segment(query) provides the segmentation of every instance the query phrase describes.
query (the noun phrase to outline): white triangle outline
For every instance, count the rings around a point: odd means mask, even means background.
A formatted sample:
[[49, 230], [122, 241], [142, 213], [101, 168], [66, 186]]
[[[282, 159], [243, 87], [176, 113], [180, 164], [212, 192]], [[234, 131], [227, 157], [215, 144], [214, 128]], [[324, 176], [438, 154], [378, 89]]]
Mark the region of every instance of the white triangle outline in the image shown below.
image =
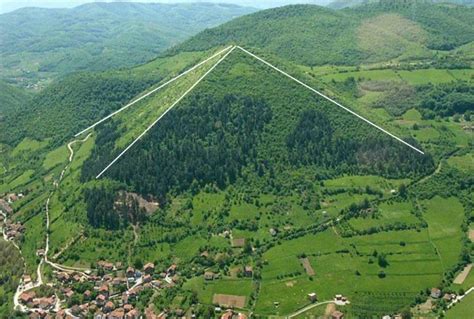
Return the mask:
[[169, 107], [131, 143], [109, 164], [96, 176], [96, 180], [99, 178], [114, 164], [135, 144], [159, 121], [186, 96], [208, 75], [223, 61], [237, 48], [248, 55], [258, 60], [276, 71], [292, 80], [346, 111], [391, 137], [421, 154], [424, 155], [424, 152], [395, 135], [369, 120], [348, 108], [331, 98], [275, 66], [265, 60], [240, 46], [229, 46], [203, 61], [199, 63], [190, 69], [175, 77], [139, 98], [134, 100], [125, 106], [102, 119], [75, 135], [76, 137], [86, 132], [108, 119], [162, 88], [173, 82], [181, 77], [211, 60], [224, 52], [226, 52], [224, 56], [222, 57]]

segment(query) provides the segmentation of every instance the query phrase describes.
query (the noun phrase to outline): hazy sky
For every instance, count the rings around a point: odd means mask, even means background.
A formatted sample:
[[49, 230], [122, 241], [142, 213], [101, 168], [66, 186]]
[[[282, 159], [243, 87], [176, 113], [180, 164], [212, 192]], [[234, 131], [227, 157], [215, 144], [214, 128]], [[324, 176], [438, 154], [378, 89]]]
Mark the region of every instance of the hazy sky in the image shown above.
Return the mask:
[[[261, 8], [265, 8], [297, 3], [310, 3], [323, 5], [332, 1], [330, 0], [252, 0], [179, 0], [130, 0], [130, 2], [149, 2], [147, 3], [155, 2], [168, 3], [191, 2], [208, 2], [229, 3], [233, 3], [246, 6], [251, 6]], [[0, 0], [0, 13], [8, 12], [23, 7], [35, 7], [58, 8], [64, 8], [71, 7], [90, 2], [113, 2], [114, 0], [97, 1], [91, 0]]]

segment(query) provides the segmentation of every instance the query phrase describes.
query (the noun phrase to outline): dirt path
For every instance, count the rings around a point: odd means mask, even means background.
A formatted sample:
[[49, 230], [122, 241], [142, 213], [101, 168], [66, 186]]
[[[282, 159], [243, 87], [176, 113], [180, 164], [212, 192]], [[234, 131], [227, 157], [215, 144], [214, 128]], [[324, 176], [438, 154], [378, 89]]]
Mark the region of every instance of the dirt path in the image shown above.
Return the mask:
[[[79, 272], [83, 275], [89, 277], [86, 273], [87, 269], [68, 267], [57, 264], [48, 260], [49, 246], [50, 239], [49, 236], [50, 225], [49, 204], [54, 191], [49, 195], [45, 204], [46, 220], [46, 231], [45, 254], [41, 259], [36, 270], [37, 274], [37, 280], [33, 283], [26, 285], [24, 285], [21, 281], [14, 295], [14, 309], [18, 310], [25, 313], [33, 310], [23, 306], [19, 301], [20, 294], [45, 284], [42, 275], [42, 266], [46, 263], [56, 269], [67, 272]], [[72, 145], [77, 142], [85, 143], [92, 134], [90, 132], [83, 140], [75, 140], [67, 144], [67, 146], [70, 153], [68, 163], [61, 172], [59, 179], [52, 184], [58, 189], [60, 183], [63, 178], [66, 171], [73, 159], [74, 155], [74, 151]], [[19, 247], [14, 243], [15, 246], [21, 251]], [[60, 307], [56, 303], [55, 308]]]

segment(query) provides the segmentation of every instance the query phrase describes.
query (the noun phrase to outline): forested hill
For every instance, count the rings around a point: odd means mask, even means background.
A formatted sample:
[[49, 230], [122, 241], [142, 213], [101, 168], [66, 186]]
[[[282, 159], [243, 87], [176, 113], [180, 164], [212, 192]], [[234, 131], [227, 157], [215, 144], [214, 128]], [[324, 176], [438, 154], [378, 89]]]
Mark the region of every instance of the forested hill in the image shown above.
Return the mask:
[[[337, 9], [341, 9], [351, 7], [362, 5], [370, 3], [375, 3], [379, 1], [375, 0], [335, 0], [328, 4], [329, 9], [330, 8]], [[474, 0], [426, 0], [423, 2], [444, 3], [451, 3], [460, 5], [464, 5], [473, 6], [474, 4]], [[388, 0], [391, 1], [393, 0]]]
[[435, 50], [451, 50], [474, 40], [474, 30], [471, 24], [474, 19], [474, 8], [462, 6], [412, 2], [384, 1], [342, 10], [336, 10], [310, 5], [296, 5], [261, 11], [235, 19], [218, 27], [206, 30], [180, 45], [174, 50], [200, 50], [224, 43], [235, 42], [242, 45], [261, 48], [297, 63], [308, 65], [337, 64], [354, 64], [385, 61], [398, 58], [403, 59], [434, 57], [436, 54]]
[[225, 4], [196, 3], [190, 4], [152, 4], [130, 3], [91, 3], [71, 9], [58, 9], [26, 8], [0, 15], [0, 68], [2, 77], [17, 81], [21, 84], [33, 86], [40, 79], [48, 79], [56, 75], [81, 70], [102, 70], [111, 68], [132, 66], [154, 58], [157, 54], [206, 28], [215, 26], [239, 16], [253, 12], [257, 9]]

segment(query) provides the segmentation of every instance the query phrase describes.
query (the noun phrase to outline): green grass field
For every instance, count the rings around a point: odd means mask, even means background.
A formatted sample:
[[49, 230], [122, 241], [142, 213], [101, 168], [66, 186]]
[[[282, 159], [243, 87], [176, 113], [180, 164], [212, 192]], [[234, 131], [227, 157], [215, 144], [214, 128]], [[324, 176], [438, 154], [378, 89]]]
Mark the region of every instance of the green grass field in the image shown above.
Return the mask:
[[68, 161], [69, 152], [66, 145], [63, 145], [48, 153], [45, 158], [43, 162], [43, 167], [48, 170], [62, 163], [66, 163], [67, 159]]
[[451, 165], [457, 168], [467, 172], [474, 170], [474, 153], [467, 153], [467, 154], [460, 156], [453, 156], [448, 159], [447, 162]]
[[[265, 253], [263, 257], [266, 262], [262, 272], [262, 285], [256, 308], [256, 313], [267, 314], [276, 312], [282, 315], [286, 315], [307, 304], [307, 293], [316, 292], [321, 300], [331, 300], [336, 293], [347, 295], [352, 302], [351, 311], [356, 311], [359, 315], [367, 309], [372, 309], [365, 315], [386, 311], [394, 311], [413, 297], [422, 288], [436, 284], [441, 277], [443, 269], [439, 260], [432, 249], [427, 231], [408, 231], [384, 232], [368, 236], [361, 236], [349, 238], [340, 238], [330, 229], [324, 232], [284, 242]], [[299, 261], [297, 256], [304, 252], [309, 258], [316, 275], [309, 279]], [[373, 257], [374, 250], [386, 254], [389, 265], [384, 269], [377, 264], [377, 258]], [[379, 300], [380, 304], [369, 306], [368, 292], [374, 298]], [[386, 278], [379, 278], [378, 274], [382, 270], [386, 273]], [[273, 306], [275, 301], [281, 303], [277, 309]], [[406, 242], [402, 247], [401, 241]]]
[[460, 231], [464, 218], [464, 210], [458, 199], [453, 197], [447, 199], [437, 196], [432, 199], [427, 201], [423, 201], [423, 205], [427, 208], [423, 216], [427, 223], [431, 242], [439, 254], [439, 257], [442, 262], [444, 269], [448, 269], [458, 262], [462, 246], [462, 232]]
[[191, 290], [197, 292], [199, 301], [205, 304], [212, 304], [212, 299], [214, 294], [230, 294], [234, 295], [245, 296], [247, 305], [250, 294], [255, 290], [251, 279], [236, 279], [224, 278], [216, 280], [210, 281], [206, 281], [201, 277], [196, 277], [186, 281], [183, 287], [184, 289]]
[[363, 217], [352, 219], [348, 222], [353, 229], [358, 230], [362, 230], [367, 229], [373, 227], [377, 227], [393, 225], [398, 224], [415, 225], [420, 223], [420, 220], [414, 216], [411, 212], [413, 211], [413, 205], [409, 202], [395, 202], [393, 203], [387, 202], [381, 204], [378, 208], [380, 213], [374, 218], [370, 217], [362, 218]]
[[474, 293], [470, 293], [469, 295], [464, 298], [461, 302], [457, 304], [446, 312], [445, 317], [445, 318], [450, 319], [462, 319], [467, 318], [465, 319], [472, 318], [472, 317], [474, 306]]
[[12, 150], [11, 155], [14, 157], [19, 155], [20, 153], [25, 152], [32, 152], [38, 150], [47, 146], [48, 145], [48, 141], [47, 140], [43, 141], [39, 141], [28, 138], [26, 138], [20, 143]]

